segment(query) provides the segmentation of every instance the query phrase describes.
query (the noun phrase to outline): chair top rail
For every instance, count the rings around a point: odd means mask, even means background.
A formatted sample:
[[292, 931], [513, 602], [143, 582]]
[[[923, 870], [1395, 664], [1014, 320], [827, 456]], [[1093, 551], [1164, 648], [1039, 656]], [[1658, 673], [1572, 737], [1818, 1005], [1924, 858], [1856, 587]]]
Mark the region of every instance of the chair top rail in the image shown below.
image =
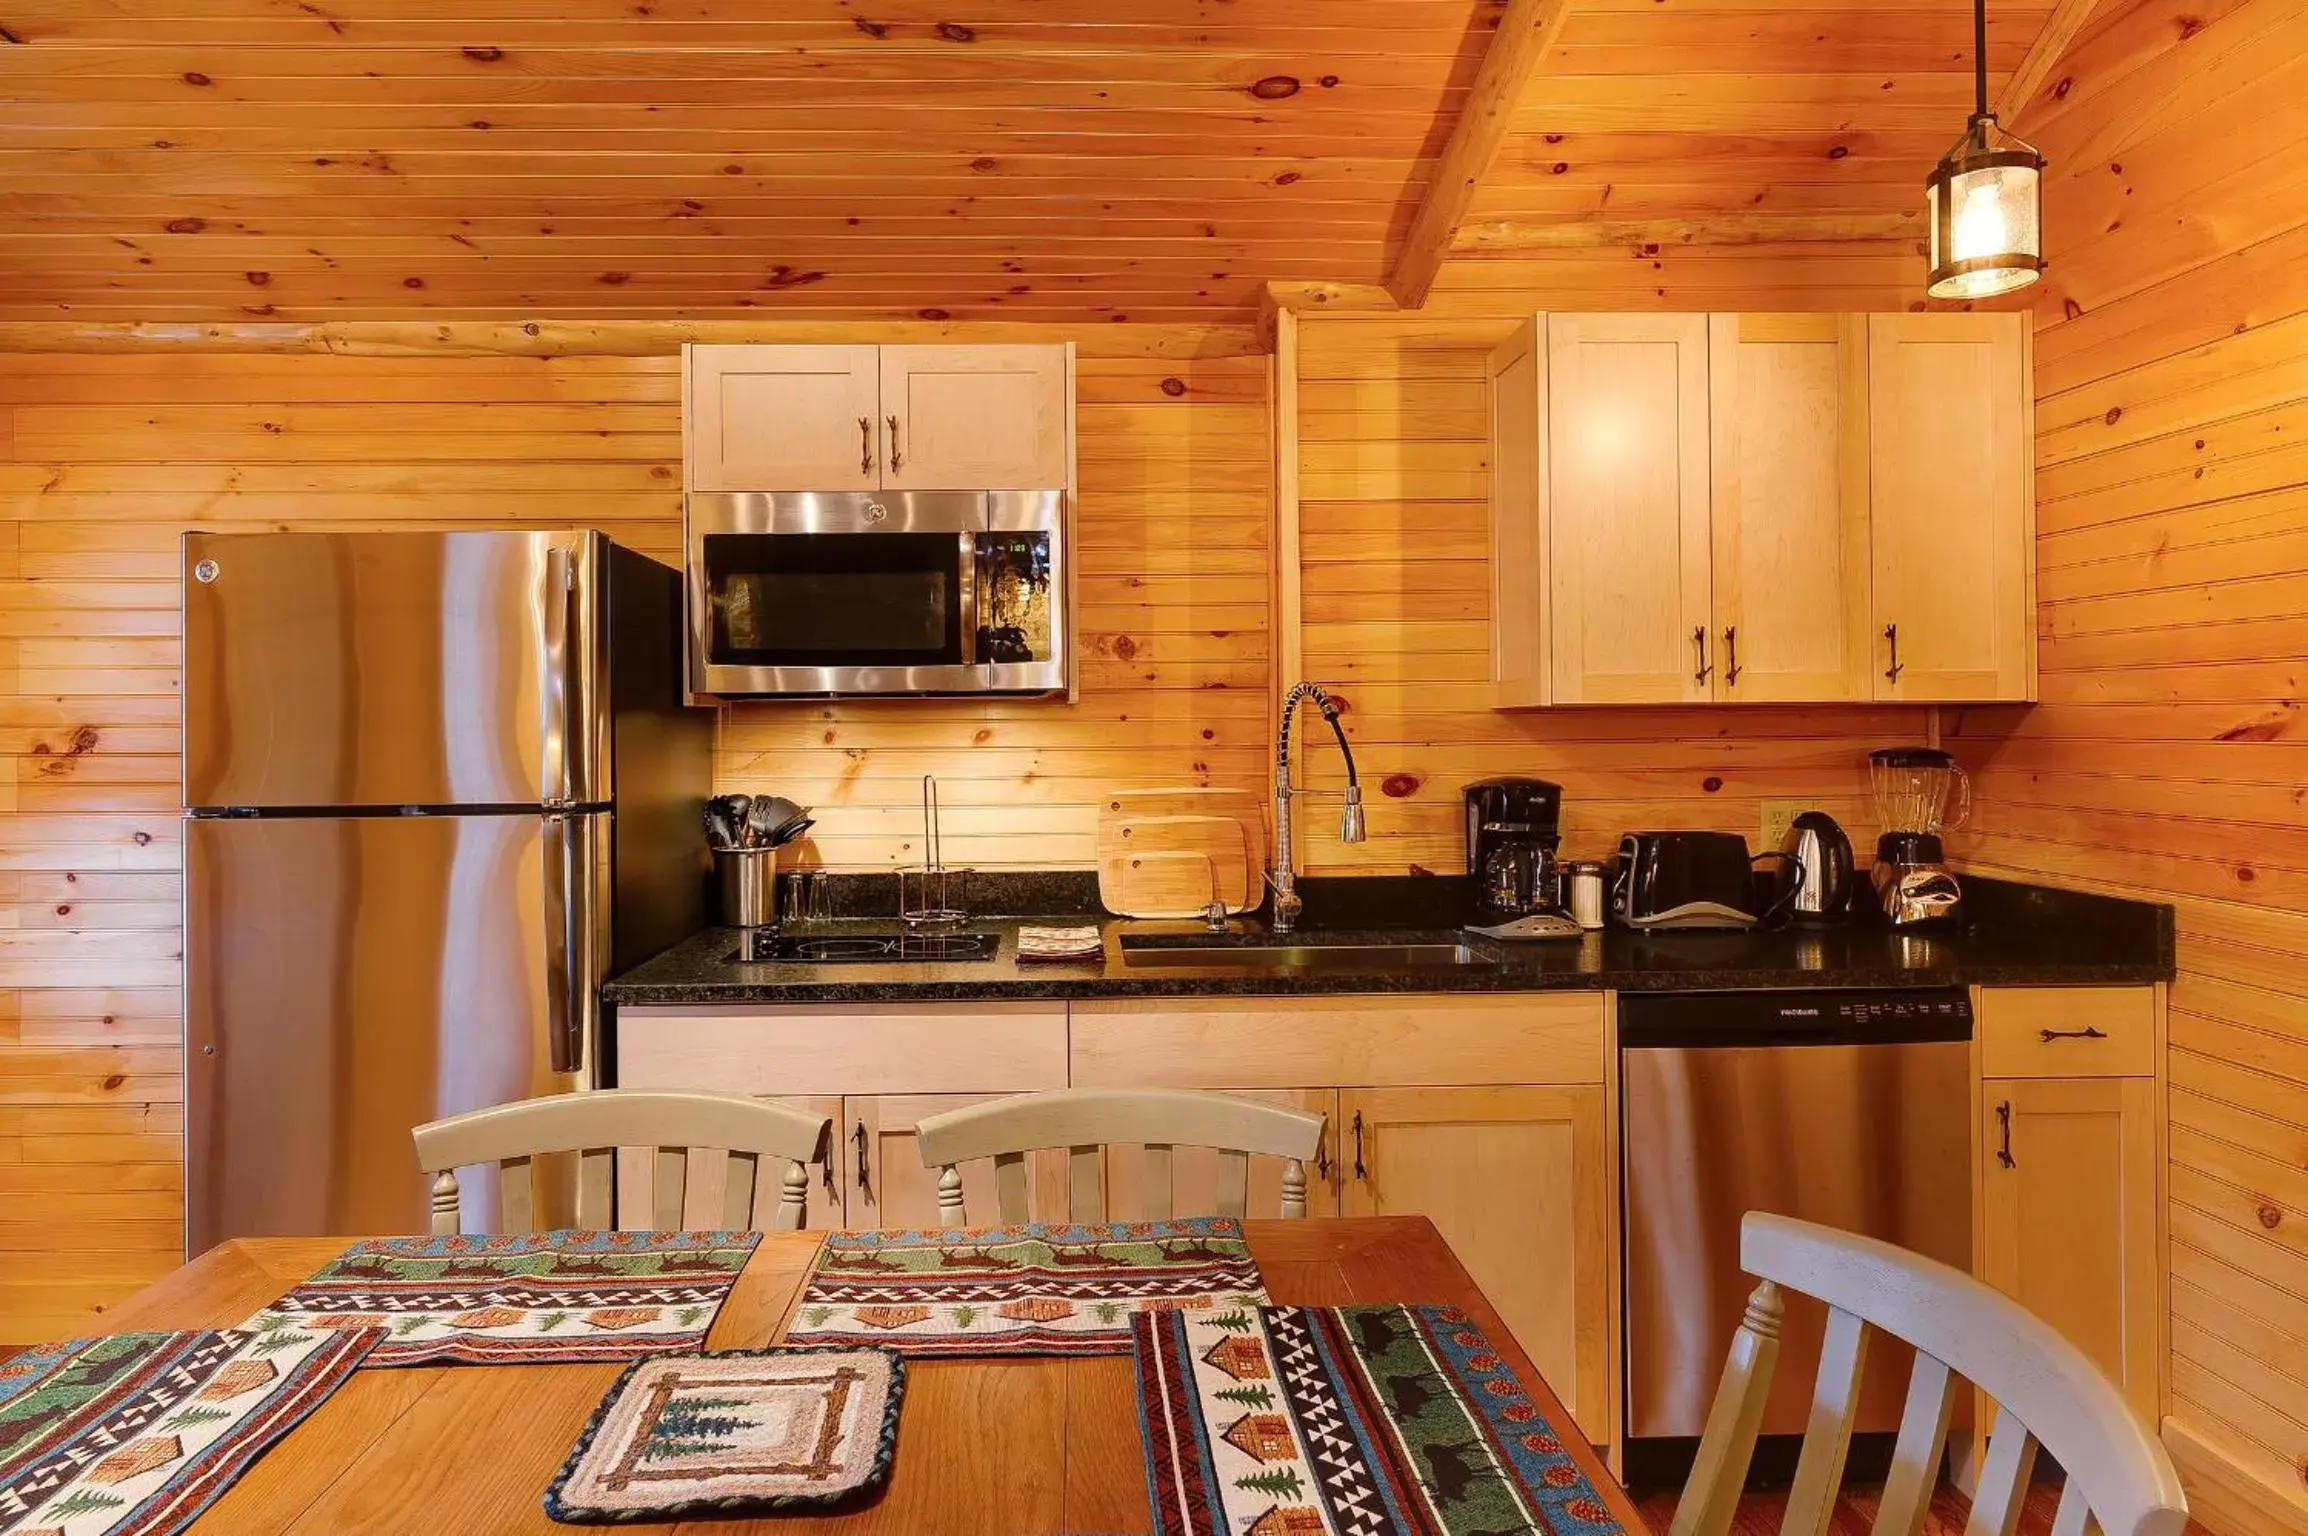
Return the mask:
[[494, 1106], [438, 1120], [413, 1129], [419, 1166], [425, 1173], [552, 1152], [607, 1147], [702, 1148], [758, 1153], [806, 1163], [824, 1156], [830, 1118], [767, 1100], [720, 1094], [626, 1090], [605, 1090], [557, 1095]]
[[917, 1125], [917, 1140], [926, 1166], [941, 1167], [1013, 1151], [1123, 1143], [1212, 1147], [1301, 1160], [1314, 1158], [1322, 1133], [1323, 1117], [1264, 1102], [1193, 1090], [1054, 1089], [975, 1105], [924, 1118]]

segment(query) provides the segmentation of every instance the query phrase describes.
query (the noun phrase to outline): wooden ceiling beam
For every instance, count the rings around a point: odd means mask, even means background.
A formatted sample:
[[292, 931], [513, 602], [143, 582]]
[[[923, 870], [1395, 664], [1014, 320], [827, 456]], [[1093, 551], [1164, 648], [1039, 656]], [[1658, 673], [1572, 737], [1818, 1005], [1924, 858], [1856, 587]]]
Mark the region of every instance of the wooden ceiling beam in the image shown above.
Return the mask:
[[1992, 99], [2000, 121], [2008, 128], [2031, 104], [2094, 11], [2099, 0], [2059, 0], [2029, 50], [2001, 92]]
[[1501, 253], [1603, 247], [1726, 245], [1908, 240], [1922, 237], [1924, 230], [1921, 208], [1891, 212], [1794, 214], [1743, 213], [1677, 218], [1535, 222], [1505, 220], [1470, 225], [1461, 230], [1453, 248], [1458, 253]]
[[1524, 89], [1542, 57], [1556, 40], [1570, 7], [1570, 0], [1510, 0], [1474, 81], [1386, 283], [1397, 305], [1408, 310], [1423, 305], [1473, 201], [1478, 183], [1489, 170], [1511, 126]]

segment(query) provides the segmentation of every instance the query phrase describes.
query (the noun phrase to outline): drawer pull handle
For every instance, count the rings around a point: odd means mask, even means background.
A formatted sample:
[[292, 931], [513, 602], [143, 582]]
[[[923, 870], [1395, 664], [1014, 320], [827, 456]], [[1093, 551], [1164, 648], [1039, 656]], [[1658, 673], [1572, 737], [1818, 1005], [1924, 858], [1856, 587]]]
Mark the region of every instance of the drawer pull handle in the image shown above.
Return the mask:
[[1999, 1164], [2006, 1169], [2015, 1168], [2016, 1162], [2011, 1149], [2011, 1105], [2009, 1101], [2003, 1101], [1997, 1105], [1997, 1115], [2000, 1128], [2001, 1142], [1997, 1155]]
[[861, 1119], [856, 1123], [853, 1135], [857, 1161], [857, 1185], [862, 1195], [870, 1202], [872, 1198], [870, 1182], [869, 1143], [867, 1131]]
[[2041, 1040], [2046, 1043], [2065, 1038], [2090, 1039], [2107, 1039], [2105, 1032], [2096, 1027], [2088, 1026], [2082, 1029], [2070, 1030], [2058, 1030], [2046, 1028], [2040, 1030]]
[[1364, 1153], [1363, 1114], [1358, 1110], [1353, 1117], [1352, 1127], [1355, 1145], [1354, 1174], [1357, 1181], [1367, 1181], [1368, 1173]]

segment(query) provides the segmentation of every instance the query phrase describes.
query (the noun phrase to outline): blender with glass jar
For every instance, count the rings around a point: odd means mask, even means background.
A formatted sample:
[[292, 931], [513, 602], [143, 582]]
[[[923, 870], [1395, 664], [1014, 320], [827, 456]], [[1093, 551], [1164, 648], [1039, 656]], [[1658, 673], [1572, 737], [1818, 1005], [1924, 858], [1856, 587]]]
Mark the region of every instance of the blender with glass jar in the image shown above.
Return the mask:
[[1873, 751], [1869, 758], [1869, 778], [1880, 827], [1872, 879], [1878, 902], [1886, 918], [1897, 927], [1952, 923], [1959, 915], [1961, 888], [1946, 867], [1941, 834], [1964, 823], [1970, 806], [1968, 778], [1947, 752], [1926, 748], [1896, 748]]

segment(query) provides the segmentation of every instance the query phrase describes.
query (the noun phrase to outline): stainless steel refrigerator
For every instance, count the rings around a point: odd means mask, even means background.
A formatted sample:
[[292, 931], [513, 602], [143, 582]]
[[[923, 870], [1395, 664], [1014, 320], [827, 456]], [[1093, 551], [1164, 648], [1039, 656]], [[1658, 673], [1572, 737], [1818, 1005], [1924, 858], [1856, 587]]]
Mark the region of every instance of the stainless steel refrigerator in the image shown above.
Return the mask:
[[712, 713], [682, 705], [679, 575], [590, 531], [190, 534], [184, 536], [187, 1244], [193, 1254], [234, 1235], [424, 1232], [429, 1209], [408, 1133], [439, 1115], [590, 1084], [601, 1052], [598, 988], [608, 975], [685, 936], [704, 922], [705, 869], [697, 822], [710, 778]]

